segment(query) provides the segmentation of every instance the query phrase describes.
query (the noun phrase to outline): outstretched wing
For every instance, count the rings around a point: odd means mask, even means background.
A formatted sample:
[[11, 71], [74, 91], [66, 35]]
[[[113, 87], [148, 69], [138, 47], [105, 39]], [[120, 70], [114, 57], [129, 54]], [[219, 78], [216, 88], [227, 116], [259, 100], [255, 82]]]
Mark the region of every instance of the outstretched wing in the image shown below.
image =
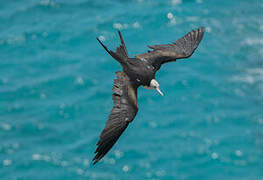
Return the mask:
[[183, 37], [179, 39], [175, 42], [170, 44], [166, 44], [149, 46], [148, 47], [154, 50], [147, 53], [141, 54], [135, 56], [136, 58], [145, 59], [147, 60], [158, 70], [163, 63], [171, 62], [172, 61], [176, 61], [177, 59], [186, 58], [190, 57], [198, 46], [203, 37], [204, 33], [204, 27], [201, 27], [188, 33]]
[[96, 38], [103, 47], [112, 57], [118, 61], [118, 62], [123, 63], [124, 60], [128, 58], [129, 58], [127, 50], [122, 36], [120, 31], [118, 31], [119, 36], [121, 41], [121, 45], [116, 48], [116, 52], [110, 50], [98, 39], [100, 38]]
[[103, 158], [116, 142], [121, 135], [127, 127], [129, 123], [133, 120], [136, 115], [138, 110], [137, 103], [137, 88], [132, 85], [128, 77], [125, 73], [121, 72], [116, 72], [117, 77], [114, 81], [113, 90], [113, 96], [112, 94], [114, 104], [113, 108], [106, 123], [105, 127], [100, 135], [100, 139], [97, 144], [97, 148], [95, 152], [96, 154], [93, 160], [93, 164], [97, 163], [101, 159]]

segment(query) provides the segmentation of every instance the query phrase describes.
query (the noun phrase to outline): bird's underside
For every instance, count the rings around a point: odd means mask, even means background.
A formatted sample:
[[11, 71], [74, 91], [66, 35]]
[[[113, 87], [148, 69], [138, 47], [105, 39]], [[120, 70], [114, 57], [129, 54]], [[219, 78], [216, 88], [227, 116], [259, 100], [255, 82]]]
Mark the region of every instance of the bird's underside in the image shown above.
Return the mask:
[[[202, 27], [188, 33], [174, 43], [168, 44], [148, 46], [153, 50], [142, 54], [137, 55], [133, 58], [129, 58], [127, 50], [120, 31], [118, 31], [121, 40], [121, 44], [114, 52], [110, 50], [97, 38], [97, 39], [107, 52], [122, 65], [123, 71], [116, 72], [117, 79], [114, 80], [113, 90], [113, 94], [112, 96], [114, 105], [104, 128], [100, 135], [100, 138], [97, 144], [96, 154], [93, 160], [93, 164], [95, 164], [106, 155], [116, 142], [124, 131], [136, 116], [138, 110], [137, 101], [137, 89], [140, 85], [153, 86], [159, 86], [158, 82], [153, 82], [156, 71], [159, 70], [162, 64], [184, 58], [190, 57], [198, 46], [204, 34], [204, 28]], [[159, 89], [155, 89], [162, 94]]]
[[114, 81], [113, 89], [113, 93], [112, 97], [114, 104], [113, 108], [106, 123], [106, 125], [101, 134], [100, 139], [97, 144], [96, 155], [93, 160], [95, 165], [111, 148], [115, 143], [131, 121], [134, 119], [138, 110], [137, 103], [137, 88], [133, 86], [128, 77], [125, 73], [118, 71], [120, 72], [116, 72], [117, 77]]

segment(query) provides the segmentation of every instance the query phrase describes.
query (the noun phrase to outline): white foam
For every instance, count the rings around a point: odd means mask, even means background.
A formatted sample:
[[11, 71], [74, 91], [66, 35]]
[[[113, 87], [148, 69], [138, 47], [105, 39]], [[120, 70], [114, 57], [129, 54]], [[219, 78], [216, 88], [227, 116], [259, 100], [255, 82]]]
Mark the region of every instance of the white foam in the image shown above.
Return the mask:
[[263, 39], [257, 38], [258, 39], [254, 38], [246, 38], [244, 41], [244, 43], [251, 46], [254, 45], [263, 45]]
[[76, 172], [77, 170], [77, 174], [82, 175], [84, 172], [84, 170], [80, 168], [77, 168]]
[[122, 157], [123, 156], [123, 152], [122, 152], [118, 150], [117, 149], [114, 153], [116, 158], [118, 158], [118, 159]]
[[208, 26], [205, 28], [206, 32], [210, 33], [212, 30], [212, 28]]
[[18, 36], [13, 36], [8, 38], [7, 41], [7, 43], [11, 45], [16, 44], [23, 44], [25, 41], [26, 40], [25, 35], [16, 35]]
[[83, 165], [86, 166], [90, 166], [90, 161], [88, 159], [84, 159], [83, 161]]
[[189, 16], [191, 17], [186, 17], [186, 20], [192, 22], [198, 22], [199, 21], [199, 17], [195, 16]]
[[124, 165], [122, 169], [124, 172], [128, 172], [130, 169], [131, 168], [127, 165]]
[[68, 162], [66, 161], [61, 161], [61, 166], [64, 167], [68, 166]]
[[107, 39], [102, 35], [101, 35], [97, 38], [101, 41], [105, 41]]
[[3, 165], [6, 166], [10, 166], [12, 164], [12, 160], [8, 159], [4, 159], [6, 160], [3, 160]]
[[217, 159], [218, 158], [218, 154], [214, 152], [211, 154], [211, 158], [213, 159]]
[[167, 18], [170, 19], [174, 18], [173, 14], [170, 12], [167, 14]]
[[32, 157], [32, 159], [38, 161], [36, 160], [41, 160], [41, 155], [39, 154], [33, 154]]
[[82, 85], [84, 84], [84, 82], [83, 78], [79, 76], [79, 77], [76, 78], [76, 82], [77, 84]]
[[118, 23], [114, 23], [113, 26], [115, 29], [119, 29], [119, 30], [123, 28], [122, 24]]
[[160, 177], [165, 175], [165, 171], [163, 170], [159, 170], [157, 171], [156, 172], [156, 176]]
[[45, 6], [55, 7], [56, 5], [56, 3], [54, 1], [50, 0], [41, 0], [40, 3], [40, 5]]
[[139, 22], [137, 21], [133, 23], [132, 26], [134, 28], [140, 28], [141, 26]]
[[14, 149], [18, 149], [20, 145], [18, 144], [20, 143], [16, 143], [12, 144], [12, 146]]
[[263, 124], [263, 119], [262, 118], [258, 118], [257, 122], [260, 124]]
[[60, 109], [64, 109], [66, 105], [64, 104], [66, 103], [61, 103], [59, 106]]
[[152, 128], [156, 128], [157, 127], [157, 123], [153, 121], [152, 120], [149, 124]]
[[5, 131], [7, 131], [11, 130], [11, 125], [6, 123], [4, 123], [3, 122], [2, 127]]
[[52, 159], [47, 155], [43, 155], [43, 160], [47, 162], [48, 162]]
[[172, 5], [178, 5], [182, 3], [182, 0], [173, 0], [171, 1]]
[[241, 157], [243, 154], [241, 150], [236, 150], [235, 153], [236, 156]]
[[234, 76], [232, 79], [232, 81], [238, 81], [250, 84], [253, 84], [257, 82], [263, 81], [263, 68], [251, 68], [246, 70], [246, 74], [237, 76]]

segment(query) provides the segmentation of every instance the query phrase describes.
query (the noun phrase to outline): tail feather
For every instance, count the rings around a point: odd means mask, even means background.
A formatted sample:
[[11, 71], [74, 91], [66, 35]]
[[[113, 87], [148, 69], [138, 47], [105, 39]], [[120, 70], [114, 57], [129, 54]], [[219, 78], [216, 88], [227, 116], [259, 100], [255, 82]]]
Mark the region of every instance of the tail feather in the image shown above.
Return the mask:
[[96, 38], [98, 41], [107, 52], [115, 59], [120, 63], [122, 63], [122, 58], [116, 53], [108, 49], [99, 39], [100, 38]]
[[121, 44], [122, 45], [117, 48], [121, 51], [121, 53], [124, 57], [129, 58], [128, 51], [127, 53], [126, 45], [125, 44], [122, 36], [120, 30], [118, 30], [119, 37], [120, 37]]
[[120, 63], [122, 64], [125, 63], [126, 59], [128, 59], [129, 58], [127, 50], [123, 39], [120, 31], [118, 31], [119, 36], [120, 38], [121, 44], [120, 46], [116, 48], [116, 52], [114, 52], [108, 49], [99, 39], [100, 38], [96, 38], [98, 41], [107, 52], [115, 59]]

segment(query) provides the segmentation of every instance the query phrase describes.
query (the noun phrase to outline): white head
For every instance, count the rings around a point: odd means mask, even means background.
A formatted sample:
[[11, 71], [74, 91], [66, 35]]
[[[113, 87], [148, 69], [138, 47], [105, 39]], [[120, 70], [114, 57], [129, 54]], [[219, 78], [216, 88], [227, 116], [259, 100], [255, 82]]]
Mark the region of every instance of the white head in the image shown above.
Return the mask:
[[150, 83], [150, 87], [148, 88], [153, 89], [154, 89], [163, 96], [164, 96], [164, 95], [159, 88], [160, 86], [158, 82], [154, 79], [152, 79]]

